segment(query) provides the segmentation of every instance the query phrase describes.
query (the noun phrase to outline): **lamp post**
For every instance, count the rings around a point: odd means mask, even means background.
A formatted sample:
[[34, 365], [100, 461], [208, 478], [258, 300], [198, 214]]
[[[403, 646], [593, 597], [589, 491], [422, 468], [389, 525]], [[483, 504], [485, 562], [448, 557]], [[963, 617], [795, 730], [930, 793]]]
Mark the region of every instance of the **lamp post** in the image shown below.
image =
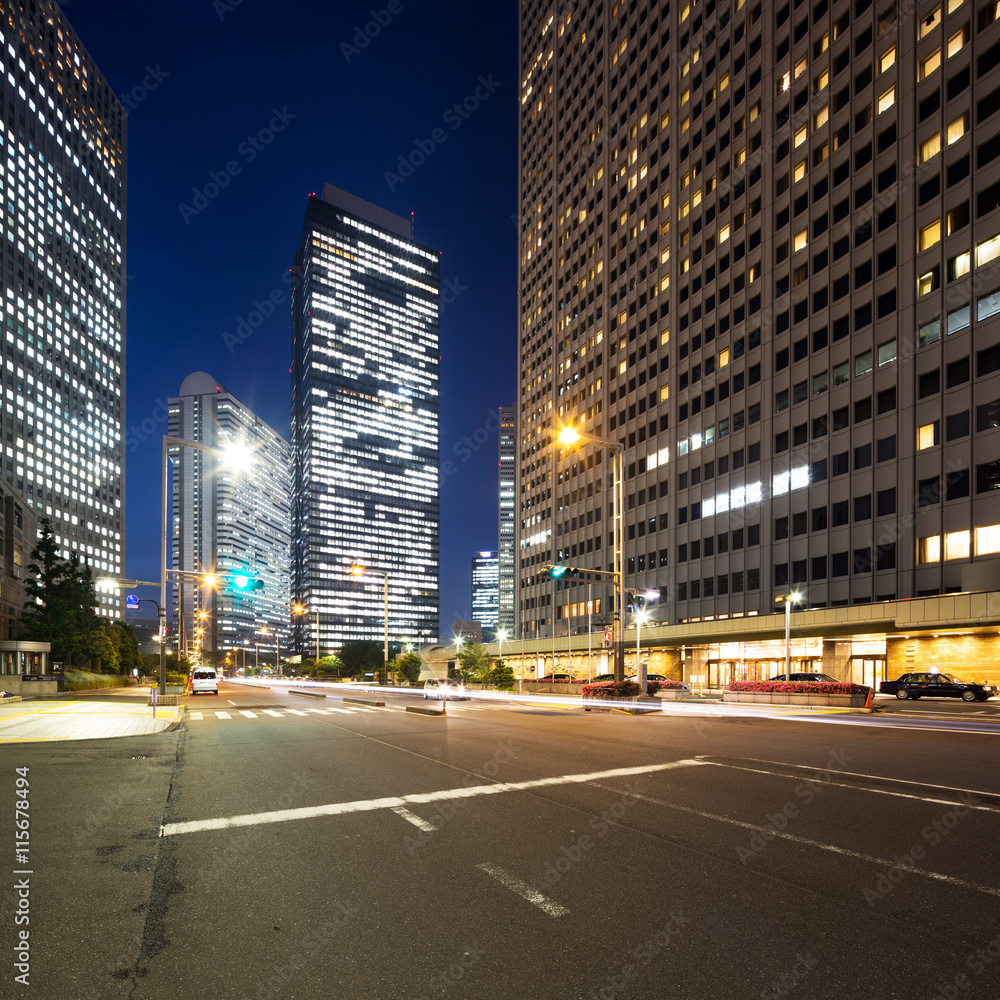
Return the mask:
[[[160, 632], [162, 637], [165, 628], [166, 620], [167, 560], [168, 556], [167, 541], [167, 495], [169, 448], [174, 447], [181, 448], [185, 447], [222, 457], [235, 466], [246, 460], [246, 452], [235, 445], [228, 449], [222, 449], [200, 442], [192, 441], [164, 434], [162, 448], [161, 540], [161, 568], [159, 614], [160, 618]], [[166, 644], [161, 642], [160, 653], [159, 695], [164, 695], [166, 683]]]
[[[316, 650], [316, 663], [320, 660], [319, 649], [319, 612], [318, 609], [314, 612], [315, 616], [315, 628]], [[306, 608], [301, 604], [294, 604], [292, 610], [298, 617], [306, 613]]]
[[559, 442], [567, 446], [581, 442], [603, 448], [612, 452], [613, 468], [613, 535], [614, 547], [613, 570], [615, 596], [613, 612], [614, 644], [614, 673], [616, 681], [624, 680], [624, 576], [623, 572], [624, 532], [623, 514], [624, 508], [624, 444], [581, 432], [567, 425], [558, 436]]
[[351, 569], [351, 575], [359, 578], [368, 575], [381, 576], [383, 581], [384, 625], [384, 656], [381, 682], [384, 686], [387, 682], [388, 666], [388, 625], [389, 621], [388, 604], [388, 574], [383, 571], [369, 569], [359, 564], [352, 564]]
[[642, 668], [640, 646], [640, 640], [641, 624], [648, 619], [648, 612], [640, 610], [636, 612], [635, 616], [636, 628], [636, 637], [637, 667], [636, 672], [638, 681], [640, 684], [642, 692], [646, 693], [647, 687], [647, 683], [645, 671]]
[[791, 670], [791, 661], [790, 638], [791, 616], [792, 605], [799, 602], [803, 596], [798, 592], [792, 592], [787, 595], [775, 598], [776, 603], [784, 601], [785, 619], [785, 636], [784, 640], [785, 648], [785, 674], [786, 680], [790, 678]]

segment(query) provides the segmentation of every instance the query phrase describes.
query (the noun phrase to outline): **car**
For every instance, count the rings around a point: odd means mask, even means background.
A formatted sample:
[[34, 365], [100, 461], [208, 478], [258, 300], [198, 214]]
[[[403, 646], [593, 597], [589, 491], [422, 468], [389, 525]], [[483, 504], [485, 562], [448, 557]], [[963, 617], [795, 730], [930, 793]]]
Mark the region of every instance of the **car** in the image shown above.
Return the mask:
[[816, 672], [794, 672], [789, 674], [780, 674], [769, 679], [769, 681], [776, 682], [804, 682], [827, 683], [845, 683], [829, 674]]
[[433, 698], [444, 700], [457, 700], [461, 699], [468, 700], [463, 683], [450, 678], [432, 678], [425, 680], [422, 694], [424, 699]]
[[193, 670], [191, 677], [191, 691], [192, 695], [203, 693], [219, 695], [219, 679], [216, 670], [212, 668], [200, 667]]
[[922, 697], [959, 697], [968, 702], [977, 701], [984, 701], [998, 693], [995, 686], [971, 682], [963, 682], [950, 673], [932, 672], [907, 673], [894, 681], [881, 681], [879, 687], [879, 692], [883, 694], [894, 694], [899, 700], [916, 699]]
[[538, 678], [540, 681], [562, 683], [579, 683], [578, 679], [567, 673], [554, 673], [549, 675]]

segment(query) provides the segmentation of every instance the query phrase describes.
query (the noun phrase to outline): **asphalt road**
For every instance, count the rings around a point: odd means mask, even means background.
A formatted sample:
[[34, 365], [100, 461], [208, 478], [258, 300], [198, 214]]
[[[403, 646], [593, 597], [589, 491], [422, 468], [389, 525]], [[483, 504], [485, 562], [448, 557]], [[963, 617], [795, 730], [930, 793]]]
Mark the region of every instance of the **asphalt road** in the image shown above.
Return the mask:
[[[385, 710], [225, 684], [221, 696], [190, 699], [187, 725], [177, 733], [108, 741], [4, 746], [0, 798], [4, 832], [14, 831], [16, 766], [30, 768], [30, 876], [9, 876], [10, 891], [0, 889], [1, 996], [153, 1000], [292, 998], [544, 998], [692, 1000], [734, 998], [991, 998], [1000, 994], [1000, 777], [996, 764], [997, 735], [761, 719], [630, 715], [450, 702], [446, 719], [414, 715], [390, 694]], [[14, 941], [29, 928], [29, 987], [15, 983]], [[27, 879], [27, 911], [16, 890]]]

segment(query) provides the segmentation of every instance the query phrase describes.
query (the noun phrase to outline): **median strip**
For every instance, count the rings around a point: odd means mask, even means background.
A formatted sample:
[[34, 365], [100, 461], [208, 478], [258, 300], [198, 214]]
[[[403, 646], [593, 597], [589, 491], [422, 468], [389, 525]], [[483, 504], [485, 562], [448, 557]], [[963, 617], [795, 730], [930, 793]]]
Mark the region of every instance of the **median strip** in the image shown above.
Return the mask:
[[508, 792], [646, 774], [684, 767], [697, 767], [706, 763], [692, 758], [668, 763], [615, 769], [603, 771], [550, 777], [510, 783], [496, 783], [485, 785], [447, 789], [439, 791], [323, 805], [174, 823], [161, 824], [160, 836], [166, 836], [315, 818], [323, 816], [345, 815], [440, 801], [471, 798]]

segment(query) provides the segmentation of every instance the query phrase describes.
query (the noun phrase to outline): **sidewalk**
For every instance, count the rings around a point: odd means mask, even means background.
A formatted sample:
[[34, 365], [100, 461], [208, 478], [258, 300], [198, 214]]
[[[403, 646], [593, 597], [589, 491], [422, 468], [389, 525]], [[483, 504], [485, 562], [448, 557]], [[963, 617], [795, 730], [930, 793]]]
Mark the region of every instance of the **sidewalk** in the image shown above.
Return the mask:
[[8, 704], [0, 703], [0, 744], [7, 743], [100, 739], [155, 734], [179, 724], [184, 712], [184, 706], [158, 707], [155, 711], [147, 705], [149, 687], [129, 687], [69, 693], [53, 698], [40, 698]]

